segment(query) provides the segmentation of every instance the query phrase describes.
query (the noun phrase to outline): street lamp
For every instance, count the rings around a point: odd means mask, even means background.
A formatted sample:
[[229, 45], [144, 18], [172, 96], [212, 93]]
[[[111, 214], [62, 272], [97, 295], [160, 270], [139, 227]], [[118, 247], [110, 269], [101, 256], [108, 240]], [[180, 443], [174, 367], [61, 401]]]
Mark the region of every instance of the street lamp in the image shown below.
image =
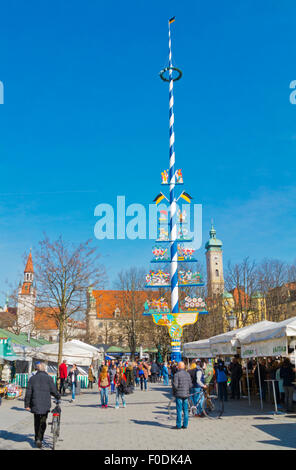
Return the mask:
[[230, 315], [227, 316], [227, 321], [228, 319], [229, 325], [231, 330], [235, 329], [236, 327], [237, 320], [235, 314], [234, 316], [232, 309], [230, 312]]

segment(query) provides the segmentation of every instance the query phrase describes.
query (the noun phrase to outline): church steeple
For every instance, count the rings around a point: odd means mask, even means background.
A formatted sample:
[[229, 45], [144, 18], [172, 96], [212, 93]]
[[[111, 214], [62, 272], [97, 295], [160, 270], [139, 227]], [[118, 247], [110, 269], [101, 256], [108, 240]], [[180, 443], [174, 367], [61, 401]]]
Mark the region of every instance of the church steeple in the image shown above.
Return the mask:
[[[25, 284], [32, 284], [34, 279], [34, 273], [32, 256], [31, 249], [30, 251], [24, 272], [24, 278], [23, 287], [24, 285]], [[28, 290], [27, 288], [26, 290]]]
[[207, 271], [207, 278], [208, 296], [218, 295], [224, 292], [223, 262], [222, 247], [222, 241], [216, 238], [216, 231], [214, 227], [213, 220], [211, 224], [211, 229], [209, 233], [210, 237], [208, 241], [205, 246], [206, 251]]
[[35, 309], [36, 293], [36, 289], [33, 284], [34, 278], [34, 273], [32, 256], [31, 249], [28, 257], [24, 272], [24, 277], [23, 282], [24, 283], [20, 284], [18, 296], [17, 314], [18, 324], [23, 332], [31, 331], [33, 327], [34, 321]]

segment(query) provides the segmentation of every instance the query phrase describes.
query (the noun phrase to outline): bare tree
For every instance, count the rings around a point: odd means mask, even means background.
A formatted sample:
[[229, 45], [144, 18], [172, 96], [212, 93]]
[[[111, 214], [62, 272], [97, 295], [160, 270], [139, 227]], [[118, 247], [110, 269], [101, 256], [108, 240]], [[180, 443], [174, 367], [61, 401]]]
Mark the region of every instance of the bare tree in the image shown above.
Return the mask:
[[258, 285], [256, 273], [256, 261], [250, 261], [249, 257], [245, 257], [242, 262], [233, 265], [230, 261], [225, 272], [225, 285], [227, 290], [233, 294], [234, 301], [233, 312], [237, 319], [237, 324], [244, 326], [255, 321], [258, 321], [258, 305], [255, 299], [255, 295], [258, 289]]
[[127, 343], [131, 352], [131, 358], [134, 359], [137, 347], [139, 347], [143, 341], [145, 328], [144, 327], [145, 319], [143, 318], [144, 304], [148, 294], [144, 291], [145, 283], [145, 270], [142, 268], [131, 267], [130, 269], [121, 271], [118, 275], [118, 279], [115, 286], [118, 288], [117, 301], [120, 312], [118, 319], [118, 324]]
[[266, 306], [267, 315], [267, 319], [273, 321], [279, 321], [283, 312], [283, 304], [287, 304], [289, 297], [288, 290], [285, 284], [287, 283], [289, 278], [292, 274], [293, 268], [291, 267], [289, 272], [289, 267], [286, 263], [279, 260], [266, 258], [258, 265], [256, 274], [257, 276], [259, 289]]
[[68, 319], [74, 315], [81, 318], [85, 312], [87, 299], [86, 293], [88, 287], [103, 286], [105, 279], [105, 269], [100, 263], [100, 256], [97, 252], [96, 248], [91, 247], [91, 242], [89, 241], [75, 245], [66, 242], [60, 237], [55, 241], [51, 242], [47, 236], [39, 244], [39, 249], [36, 254], [35, 268], [36, 274], [36, 281], [38, 286], [37, 295], [37, 305], [40, 307], [46, 307], [54, 319], [59, 330], [59, 342], [58, 365], [62, 362], [64, 335]]

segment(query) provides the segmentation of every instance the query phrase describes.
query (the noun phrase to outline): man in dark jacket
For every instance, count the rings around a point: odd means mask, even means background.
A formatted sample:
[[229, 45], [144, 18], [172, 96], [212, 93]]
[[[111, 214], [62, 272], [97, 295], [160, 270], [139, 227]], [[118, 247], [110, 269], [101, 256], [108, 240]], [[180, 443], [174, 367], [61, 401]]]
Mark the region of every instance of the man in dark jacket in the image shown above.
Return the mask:
[[236, 399], [234, 398], [240, 399], [240, 385], [239, 387], [241, 376], [242, 378], [242, 367], [238, 361], [238, 360], [235, 356], [229, 366], [229, 371], [231, 375], [231, 399]]
[[45, 363], [37, 363], [37, 373], [30, 378], [26, 391], [25, 400], [25, 406], [26, 410], [31, 411], [34, 415], [35, 441], [38, 448], [42, 448], [42, 443], [46, 426], [47, 415], [51, 407], [51, 394], [57, 399], [60, 400], [60, 395], [58, 392], [53, 380], [45, 371]]
[[187, 371], [186, 373], [184, 362], [179, 362], [178, 367], [178, 372], [175, 373], [173, 379], [173, 393], [176, 398], [176, 409], [177, 413], [176, 426], [174, 429], [181, 429], [182, 417], [182, 411], [183, 413], [183, 424], [182, 428], [185, 429], [188, 427], [188, 398], [190, 394], [190, 390], [192, 386], [192, 382], [191, 377]]
[[157, 382], [157, 378], [159, 373], [159, 368], [156, 362], [154, 361], [151, 366], [151, 379], [152, 383], [156, 383]]
[[293, 396], [294, 386], [293, 382], [295, 381], [295, 371], [294, 373], [293, 367], [289, 359], [290, 358], [285, 358], [283, 362], [282, 366], [280, 369], [280, 378], [283, 379], [283, 386], [285, 395], [285, 399], [286, 411], [287, 413], [292, 412], [293, 412]]

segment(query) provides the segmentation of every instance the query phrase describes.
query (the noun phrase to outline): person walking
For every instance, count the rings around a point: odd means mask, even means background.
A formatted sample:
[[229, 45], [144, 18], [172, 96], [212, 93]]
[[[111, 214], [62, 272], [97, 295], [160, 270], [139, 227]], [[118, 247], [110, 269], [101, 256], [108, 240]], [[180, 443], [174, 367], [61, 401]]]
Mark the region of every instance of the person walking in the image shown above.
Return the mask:
[[168, 363], [164, 363], [162, 369], [163, 382], [165, 386], [168, 386], [169, 384], [169, 372], [167, 364]]
[[133, 364], [131, 363], [129, 363], [126, 369], [126, 374], [125, 372], [126, 379], [126, 383], [127, 387], [134, 388], [134, 373]]
[[68, 376], [68, 371], [67, 367], [66, 360], [63, 360], [59, 367], [59, 376], [60, 380], [59, 393], [64, 396], [65, 396], [66, 384], [67, 383], [65, 383]]
[[127, 383], [125, 375], [124, 376], [123, 371], [120, 367], [116, 369], [116, 374], [114, 378], [116, 397], [115, 409], [119, 409], [119, 398], [121, 398], [123, 407], [124, 409], [126, 406], [125, 395], [127, 387]]
[[72, 398], [70, 402], [71, 403], [75, 401], [75, 397], [77, 384], [77, 378], [79, 371], [78, 373], [77, 365], [75, 364], [73, 364], [73, 366], [70, 370], [68, 376], [70, 380], [72, 393]]
[[157, 381], [158, 376], [159, 372], [159, 368], [156, 362], [154, 360], [151, 366], [151, 381], [152, 383], [156, 383]]
[[283, 387], [285, 396], [285, 400], [286, 412], [288, 413], [293, 412], [293, 396], [294, 386], [293, 382], [295, 381], [295, 373], [292, 365], [289, 359], [290, 358], [285, 358], [282, 365], [280, 369], [280, 378], [283, 379]]
[[147, 391], [148, 389], [148, 381], [150, 376], [151, 378], [151, 367], [147, 362], [143, 362], [143, 366], [144, 376], [143, 381], [144, 379], [144, 390]]
[[217, 364], [215, 368], [216, 384], [217, 382], [218, 388], [218, 399], [222, 401], [228, 401], [227, 390], [227, 386], [228, 372], [223, 360], [220, 359]]
[[95, 380], [95, 378], [93, 365], [92, 363], [89, 367], [88, 372], [88, 388], [94, 389], [93, 388], [93, 384]]
[[236, 399], [234, 398], [240, 399], [240, 380], [242, 376], [242, 367], [236, 357], [235, 356], [232, 360], [231, 364], [229, 366], [229, 370], [231, 378], [231, 399]]
[[147, 390], [147, 378], [145, 377], [145, 373], [144, 369], [143, 364], [139, 364], [138, 369], [138, 375], [140, 382], [141, 391], [143, 391], [145, 384], [145, 390]]
[[102, 371], [99, 376], [98, 385], [101, 398], [101, 407], [104, 408], [108, 408], [108, 390], [110, 386], [110, 376], [108, 372], [108, 368], [109, 367], [105, 366], [102, 369]]
[[116, 373], [117, 368], [114, 361], [112, 361], [111, 365], [108, 371], [109, 372], [111, 387], [111, 394], [115, 393], [115, 389], [114, 380]]
[[[173, 429], [186, 429], [188, 426], [188, 398], [190, 394], [190, 390], [192, 386], [192, 382], [191, 378], [189, 374], [185, 369], [185, 364], [181, 361], [178, 365], [178, 371], [174, 374], [173, 383], [173, 393], [176, 398], [176, 410], [177, 412], [176, 425]], [[182, 424], [182, 413], [183, 415], [183, 427]]]
[[46, 372], [44, 363], [41, 362], [36, 365], [37, 369], [37, 373], [33, 376], [30, 379], [27, 386], [24, 402], [25, 409], [34, 414], [34, 419], [35, 441], [37, 447], [41, 449], [47, 422], [46, 424], [47, 417], [51, 407], [51, 396], [54, 396], [58, 401], [61, 397], [52, 378]]

